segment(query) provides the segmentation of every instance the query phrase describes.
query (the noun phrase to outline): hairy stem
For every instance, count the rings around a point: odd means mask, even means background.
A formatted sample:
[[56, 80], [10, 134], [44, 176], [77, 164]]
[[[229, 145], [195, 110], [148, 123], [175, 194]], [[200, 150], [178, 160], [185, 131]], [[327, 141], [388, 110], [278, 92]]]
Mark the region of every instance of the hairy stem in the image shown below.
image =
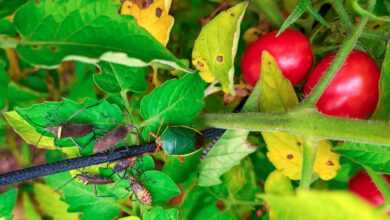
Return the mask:
[[303, 145], [303, 157], [301, 174], [301, 178], [299, 188], [302, 189], [309, 189], [312, 181], [314, 163], [317, 150], [317, 144], [319, 144], [315, 141], [307, 140], [306, 139]]
[[[341, 49], [337, 53], [335, 58], [329, 67], [326, 72], [321, 78], [318, 84], [314, 88], [311, 93], [309, 97], [304, 101], [303, 106], [311, 106], [315, 104], [327, 87], [336, 74], [336, 73], [340, 68], [349, 54], [355, 46], [360, 36], [361, 35], [368, 20], [368, 17], [363, 17], [351, 36], [341, 45]], [[375, 0], [371, 0], [369, 3], [369, 12], [375, 4]]]
[[285, 113], [240, 113], [218, 114], [205, 114], [201, 116], [202, 123], [206, 126], [228, 129], [244, 129], [254, 131], [282, 131], [297, 135], [322, 139], [328, 139], [373, 144], [386, 145], [390, 145], [390, 136], [387, 134], [390, 129], [390, 123], [382, 121], [349, 119], [326, 116], [319, 113], [313, 108], [301, 108]]
[[384, 198], [384, 203], [386, 207], [390, 207], [390, 189], [387, 182], [380, 173], [376, 172], [370, 168], [369, 167], [365, 167], [366, 170], [372, 180], [378, 188], [379, 190], [382, 194]]

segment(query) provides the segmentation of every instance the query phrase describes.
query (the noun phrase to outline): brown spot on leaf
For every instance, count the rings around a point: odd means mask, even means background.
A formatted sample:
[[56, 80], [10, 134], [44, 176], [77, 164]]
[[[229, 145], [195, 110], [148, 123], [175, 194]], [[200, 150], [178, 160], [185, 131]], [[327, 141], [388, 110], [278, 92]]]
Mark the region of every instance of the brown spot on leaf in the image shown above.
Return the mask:
[[287, 154], [286, 158], [289, 160], [292, 160], [294, 158], [293, 154]]
[[216, 61], [220, 63], [222, 63], [224, 59], [222, 55], [218, 55], [216, 58]]
[[161, 8], [157, 7], [155, 13], [157, 17], [161, 17], [163, 10]]
[[328, 160], [326, 164], [329, 166], [334, 166], [334, 165], [333, 161], [329, 160]]
[[297, 143], [298, 146], [302, 146], [302, 144], [299, 140]]
[[222, 200], [218, 200], [217, 202], [216, 200], [216, 207], [220, 210], [222, 211], [225, 210], [226, 207], [223, 201]]

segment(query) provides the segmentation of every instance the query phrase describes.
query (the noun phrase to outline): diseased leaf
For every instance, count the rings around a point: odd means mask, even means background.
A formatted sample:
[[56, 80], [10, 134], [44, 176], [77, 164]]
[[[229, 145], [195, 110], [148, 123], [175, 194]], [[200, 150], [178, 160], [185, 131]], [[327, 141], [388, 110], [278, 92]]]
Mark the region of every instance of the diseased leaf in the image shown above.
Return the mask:
[[130, 91], [136, 93], [140, 93], [145, 91], [148, 85], [146, 79], [148, 69], [144, 67], [128, 67], [123, 65], [115, 64], [107, 62], [100, 62], [99, 64], [101, 68], [102, 74], [94, 74], [94, 80], [98, 87], [100, 87], [104, 91], [108, 93], [117, 93]]
[[224, 92], [234, 94], [234, 83], [233, 79], [234, 73], [234, 59], [237, 51], [238, 43], [238, 39], [240, 35], [240, 28], [241, 22], [248, 4], [247, 2], [242, 2], [227, 10], [220, 13], [212, 20], [204, 26], [195, 42], [194, 48], [192, 54], [192, 62], [194, 65], [200, 72], [201, 78], [207, 82], [220, 82]]
[[169, 39], [169, 35], [174, 23], [174, 19], [169, 13], [170, 7], [173, 0], [157, 0], [153, 1], [148, 5], [143, 5], [137, 2], [137, 0], [127, 0], [122, 3], [121, 10], [121, 15], [132, 15], [140, 26], [144, 28], [163, 45], [167, 44]]
[[[289, 81], [284, 77], [275, 60], [266, 50], [262, 55], [262, 60], [260, 82], [260, 96], [259, 101], [260, 110], [264, 112], [285, 112], [290, 108], [298, 104], [298, 100], [293, 87]], [[304, 142], [304, 139], [284, 132], [262, 132], [263, 137], [267, 146], [268, 151], [267, 156], [277, 169], [290, 178], [296, 180], [300, 179], [302, 163], [302, 146]], [[320, 141], [318, 144], [316, 158], [314, 164], [314, 171], [318, 174], [321, 179], [328, 180], [336, 176], [337, 171], [340, 167], [339, 162], [339, 156], [331, 151], [331, 144], [327, 141]]]
[[60, 195], [48, 186], [44, 184], [40, 183], [37, 183], [33, 185], [33, 191], [35, 196], [35, 200], [38, 204], [40, 208], [40, 209], [45, 215], [49, 216], [54, 220], [63, 220], [61, 219], [77, 220], [78, 218], [78, 214], [68, 212], [67, 210], [69, 206], [64, 202], [61, 200]]
[[300, 191], [295, 195], [277, 195], [271, 194], [264, 196], [264, 198], [270, 208], [270, 215], [271, 219], [284, 220], [298, 219], [301, 220], [326, 220], [330, 219], [335, 220], [380, 220], [389, 219], [383, 214], [382, 214], [367, 203], [361, 200], [349, 193], [345, 192], [313, 191]]
[[54, 137], [42, 135], [27, 121], [15, 111], [9, 111], [11, 112], [7, 112], [3, 113], [5, 118], [7, 122], [22, 139], [28, 144], [34, 145], [38, 147], [39, 148], [51, 149], [55, 149], [54, 138]]
[[374, 145], [354, 143], [349, 143], [349, 142], [338, 146], [334, 149], [343, 156], [363, 166], [369, 167], [375, 171], [390, 174], [390, 147], [388, 146]]
[[179, 195], [181, 191], [171, 178], [164, 173], [156, 170], [150, 170], [145, 172], [141, 175], [139, 180], [145, 187], [150, 193], [152, 197], [152, 201], [153, 205], [164, 204], [171, 199]]
[[[118, 1], [106, 0], [95, 1], [83, 0], [55, 1], [44, 0], [39, 1], [30, 1], [21, 7], [17, 12], [15, 16], [14, 21], [18, 31], [22, 37], [21, 43], [16, 47], [17, 52], [22, 59], [33, 65], [51, 68], [58, 66], [63, 60], [76, 60], [96, 64], [100, 61], [105, 61], [130, 66], [143, 66], [153, 63], [157, 63], [170, 66], [175, 68], [184, 69], [181, 63], [162, 45], [157, 41], [144, 29], [137, 24], [133, 17], [127, 16], [120, 16], [117, 11], [119, 7]], [[30, 18], [28, 22], [25, 21], [26, 16]]]
[[24, 217], [28, 220], [41, 220], [41, 218], [36, 209], [35, 209], [33, 204], [28, 194], [29, 193], [23, 193], [22, 196], [23, 205]]
[[179, 218], [179, 210], [177, 209], [164, 209], [161, 207], [155, 207], [150, 210], [144, 213], [143, 218], [145, 220], [178, 220]]
[[372, 117], [375, 119], [386, 120], [386, 121], [390, 120], [390, 42], [388, 42], [385, 56], [384, 60], [382, 64], [382, 68], [380, 82], [380, 98], [376, 111]]
[[144, 138], [147, 138], [151, 132], [156, 133], [161, 128], [166, 125], [190, 125], [195, 117], [200, 113], [204, 106], [203, 96], [205, 84], [200, 78], [198, 74], [188, 74], [179, 79], [173, 79], [167, 81], [159, 87], [154, 89], [153, 91], [142, 99], [140, 106], [142, 116], [146, 121], [143, 123], [147, 126], [143, 130]]
[[12, 218], [12, 211], [15, 205], [16, 205], [17, 195], [17, 190], [14, 188], [12, 188], [0, 194], [0, 202], [1, 200], [0, 207], [0, 219], [11, 220]]

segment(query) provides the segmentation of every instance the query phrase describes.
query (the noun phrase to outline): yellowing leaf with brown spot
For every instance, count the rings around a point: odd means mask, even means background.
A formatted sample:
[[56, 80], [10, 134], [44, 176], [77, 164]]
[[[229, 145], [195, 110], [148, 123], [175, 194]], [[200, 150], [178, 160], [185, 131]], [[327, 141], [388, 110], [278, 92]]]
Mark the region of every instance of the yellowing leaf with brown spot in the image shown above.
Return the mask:
[[149, 4], [147, 0], [127, 0], [123, 2], [120, 11], [121, 15], [129, 15], [133, 16], [136, 20], [138, 24], [144, 28], [162, 44], [165, 45], [168, 43], [170, 32], [174, 23], [174, 19], [169, 13], [170, 8], [172, 0], [156, 0]]
[[240, 37], [240, 25], [249, 2], [242, 2], [220, 13], [203, 27], [197, 39], [196, 39], [192, 53], [192, 64], [198, 69], [203, 80], [207, 82], [218, 82], [221, 84], [222, 90], [226, 93], [234, 94], [234, 61], [237, 50], [239, 35]]
[[[284, 77], [275, 60], [269, 52], [263, 51], [261, 63], [260, 89], [259, 106], [261, 112], [284, 112], [298, 104], [298, 99], [291, 83]], [[290, 178], [294, 180], [300, 179], [303, 156], [302, 155], [302, 146], [304, 142], [304, 138], [293, 135], [283, 132], [263, 132], [262, 134], [267, 145], [268, 151], [267, 156], [277, 169]], [[329, 180], [336, 176], [337, 171], [340, 167], [339, 162], [339, 155], [331, 151], [331, 145], [329, 141], [323, 140], [318, 143], [316, 156], [314, 166], [314, 171], [322, 180]]]

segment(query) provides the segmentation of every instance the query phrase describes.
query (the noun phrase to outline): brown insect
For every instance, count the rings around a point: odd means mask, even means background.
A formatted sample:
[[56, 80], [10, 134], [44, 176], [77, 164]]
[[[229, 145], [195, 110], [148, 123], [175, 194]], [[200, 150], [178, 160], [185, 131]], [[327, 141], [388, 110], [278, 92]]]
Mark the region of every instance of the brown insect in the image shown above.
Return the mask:
[[130, 177], [130, 183], [132, 190], [136, 197], [142, 204], [147, 205], [151, 205], [152, 203], [152, 197], [148, 190], [140, 183], [139, 183], [135, 177], [131, 176]]

